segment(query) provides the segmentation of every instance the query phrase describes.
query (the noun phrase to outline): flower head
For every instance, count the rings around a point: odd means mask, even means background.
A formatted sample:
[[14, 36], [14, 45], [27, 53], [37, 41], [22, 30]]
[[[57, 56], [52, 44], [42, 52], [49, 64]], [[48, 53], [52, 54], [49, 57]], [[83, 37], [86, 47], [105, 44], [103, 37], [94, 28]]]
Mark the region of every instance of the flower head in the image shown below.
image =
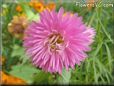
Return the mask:
[[68, 12], [64, 14], [64, 10], [65, 9], [61, 8], [58, 13], [55, 11], [50, 11], [46, 10], [41, 13], [40, 16], [40, 21], [38, 22], [32, 22], [32, 24], [27, 28], [25, 32], [26, 36], [24, 39], [24, 46], [26, 49], [27, 54], [30, 55], [32, 61], [34, 65], [38, 67], [44, 69], [42, 70], [47, 71], [52, 73], [59, 72], [57, 73], [61, 74], [63, 68], [66, 68], [67, 70], [70, 68], [74, 68], [76, 64], [80, 65], [80, 62], [84, 60], [87, 57], [86, 52], [90, 50], [89, 44], [90, 45], [93, 41], [93, 39], [95, 35], [95, 32], [93, 28], [88, 27], [83, 23], [82, 18], [83, 17], [80, 17], [76, 14], [72, 15]]
[[46, 5], [46, 9], [50, 10], [51, 11], [55, 9], [56, 8], [56, 4], [53, 2], [51, 2]]
[[42, 1], [33, 0], [31, 1], [30, 1], [29, 5], [33, 8], [38, 12], [41, 12], [45, 10], [46, 9], [50, 10], [51, 11], [55, 9], [56, 5], [54, 2], [49, 2], [51, 3], [46, 4]]
[[12, 20], [8, 25], [8, 31], [15, 37], [19, 39], [23, 39], [23, 37], [24, 33], [23, 35], [25, 28], [26, 30], [27, 24], [28, 26], [28, 21], [26, 16], [25, 15], [22, 15], [18, 16], [14, 16]]
[[22, 7], [19, 5], [16, 6], [16, 11], [18, 12], [22, 12]]
[[34, 8], [37, 12], [42, 12], [44, 9], [44, 4], [41, 2], [35, 1], [31, 1], [29, 5]]

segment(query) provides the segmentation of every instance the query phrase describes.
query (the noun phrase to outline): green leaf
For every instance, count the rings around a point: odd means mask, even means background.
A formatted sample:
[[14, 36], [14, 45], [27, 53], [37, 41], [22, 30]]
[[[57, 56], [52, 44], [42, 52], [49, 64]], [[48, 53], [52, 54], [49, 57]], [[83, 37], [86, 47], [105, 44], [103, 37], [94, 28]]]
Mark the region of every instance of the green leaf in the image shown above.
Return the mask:
[[62, 84], [69, 84], [71, 76], [71, 70], [70, 68], [68, 72], [66, 69], [63, 69], [62, 74], [61, 76], [63, 77], [59, 77], [59, 82]]
[[18, 56], [20, 56], [24, 54], [24, 48], [19, 46], [20, 45], [15, 45], [14, 44], [13, 49], [11, 56], [13, 57]]
[[34, 78], [34, 84], [47, 84], [48, 82], [48, 81], [50, 74], [42, 71], [41, 71], [38, 73], [37, 74]]
[[114, 43], [114, 42], [111, 37], [110, 35], [102, 23], [102, 22], [98, 17], [98, 20], [101, 25], [102, 29], [106, 35], [107, 37], [110, 41], [110, 42]]
[[96, 56], [99, 52], [103, 44], [103, 42], [99, 43], [101, 44], [98, 44], [96, 49], [93, 54], [93, 57], [97, 57]]
[[38, 13], [34, 15], [31, 20], [36, 21], [37, 21], [41, 18], [40, 17]]
[[94, 77], [95, 83], [99, 83], [98, 82], [97, 70], [95, 66], [95, 62], [93, 62], [93, 66], [94, 72]]
[[108, 60], [111, 67], [112, 60], [112, 57], [110, 51], [110, 50], [107, 44], [105, 43], [106, 48], [108, 57]]
[[28, 61], [29, 57], [25, 54], [23, 54], [20, 58], [21, 61], [22, 59], [22, 64], [26, 63]]
[[15, 58], [13, 57], [19, 57], [19, 60], [22, 60], [22, 64], [23, 64], [27, 61], [28, 61], [29, 56], [26, 55], [24, 48], [17, 45], [14, 45], [13, 50], [11, 56], [11, 57]]
[[13, 66], [11, 72], [10, 70], [10, 74], [12, 74], [14, 76], [21, 78], [29, 83], [32, 83], [32, 79], [34, 74], [39, 72], [39, 70], [35, 68], [31, 65], [15, 65], [17, 66]]

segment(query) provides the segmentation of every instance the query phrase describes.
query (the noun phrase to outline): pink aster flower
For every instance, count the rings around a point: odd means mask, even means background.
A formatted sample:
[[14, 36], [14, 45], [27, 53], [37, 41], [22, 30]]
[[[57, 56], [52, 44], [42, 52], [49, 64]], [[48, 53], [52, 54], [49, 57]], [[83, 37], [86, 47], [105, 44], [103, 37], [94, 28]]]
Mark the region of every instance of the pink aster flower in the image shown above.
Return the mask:
[[95, 37], [95, 32], [93, 28], [88, 27], [83, 23], [82, 18], [83, 17], [80, 17], [76, 14], [71, 15], [69, 12], [64, 14], [64, 10], [65, 9], [61, 8], [58, 13], [54, 10], [50, 12], [51, 11], [46, 10], [40, 14], [40, 21], [36, 22], [32, 22], [32, 23], [28, 28], [25, 32], [26, 36], [24, 39], [24, 46], [26, 49], [27, 54], [30, 55], [32, 61], [34, 65], [44, 70], [49, 72], [54, 73], [59, 72], [57, 73], [61, 74], [63, 68], [66, 68], [67, 70], [70, 68], [74, 68], [76, 64], [80, 65], [80, 62], [84, 60], [87, 56], [86, 52], [91, 50], [89, 45], [93, 42], [94, 35]]

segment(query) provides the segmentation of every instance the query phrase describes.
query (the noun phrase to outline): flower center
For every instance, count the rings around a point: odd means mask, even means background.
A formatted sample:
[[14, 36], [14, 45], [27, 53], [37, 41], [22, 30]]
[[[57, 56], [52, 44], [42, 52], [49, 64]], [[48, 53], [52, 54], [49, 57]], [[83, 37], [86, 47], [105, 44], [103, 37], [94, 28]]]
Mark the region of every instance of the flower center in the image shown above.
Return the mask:
[[51, 34], [49, 37], [49, 41], [48, 42], [51, 50], [59, 50], [60, 48], [61, 45], [62, 47], [63, 42], [64, 44], [63, 37], [59, 34]]

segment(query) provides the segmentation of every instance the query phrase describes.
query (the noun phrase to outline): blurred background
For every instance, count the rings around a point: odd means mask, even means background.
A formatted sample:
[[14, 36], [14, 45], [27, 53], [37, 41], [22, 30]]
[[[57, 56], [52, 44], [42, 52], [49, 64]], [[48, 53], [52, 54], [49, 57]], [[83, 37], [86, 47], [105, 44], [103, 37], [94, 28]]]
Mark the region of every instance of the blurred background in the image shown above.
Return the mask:
[[[1, 23], [2, 49], [2, 54], [0, 60], [0, 64], [2, 67], [0, 78], [2, 84], [9, 84], [7, 85], [14, 84], [28, 85], [31, 84], [114, 84], [114, 5], [114, 0], [109, 0], [105, 2], [107, 0], [2, 0], [0, 4], [1, 7], [0, 12]], [[91, 26], [97, 31], [94, 43], [91, 45], [92, 49], [88, 54], [88, 58], [83, 62], [82, 62], [80, 66], [76, 65], [75, 70], [65, 71], [64, 68], [61, 76], [57, 74], [52, 74], [44, 72], [40, 69], [34, 67], [29, 60], [27, 55], [25, 53], [23, 46], [22, 47], [23, 41], [24, 31], [29, 23], [31, 21], [27, 20], [30, 19], [33, 14], [36, 15], [40, 13], [44, 10], [47, 9], [51, 11], [51, 10], [55, 9], [58, 11], [60, 7], [64, 7], [65, 11], [69, 11], [72, 13], [78, 13], [78, 15], [83, 17], [83, 21], [89, 26]], [[35, 16], [34, 19], [36, 18]]]

